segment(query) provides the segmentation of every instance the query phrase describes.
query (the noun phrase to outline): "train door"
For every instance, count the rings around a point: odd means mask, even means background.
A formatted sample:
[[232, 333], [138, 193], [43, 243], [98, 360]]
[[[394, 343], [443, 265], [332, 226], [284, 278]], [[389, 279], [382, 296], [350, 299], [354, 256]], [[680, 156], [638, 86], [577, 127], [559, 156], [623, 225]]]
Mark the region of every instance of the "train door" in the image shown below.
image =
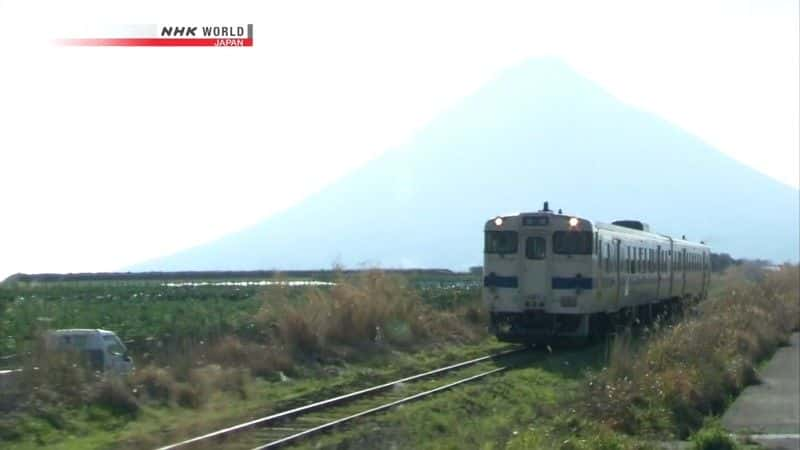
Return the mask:
[[702, 278], [701, 291], [701, 297], [704, 298], [707, 296], [707, 292], [709, 277], [708, 265], [709, 261], [708, 260], [707, 254], [704, 250], [701, 254], [702, 259], [701, 264], [701, 274]]
[[622, 293], [621, 272], [622, 268], [621, 257], [621, 241], [618, 239], [614, 239], [613, 242], [613, 268], [616, 280], [615, 282], [614, 309], [619, 309], [620, 300]]
[[657, 275], [656, 300], [662, 298], [662, 288], [663, 290], [662, 277], [663, 270], [662, 265], [662, 249], [659, 244], [656, 249], [655, 258], [655, 268]]
[[666, 261], [666, 266], [669, 273], [669, 288], [667, 298], [671, 298], [675, 296], [674, 285], [674, 271], [675, 267], [674, 260], [674, 245], [672, 240], [670, 237], [669, 248], [665, 259]]
[[536, 308], [543, 307], [545, 302], [550, 296], [551, 291], [550, 276], [550, 256], [551, 250], [547, 233], [543, 231], [530, 231], [526, 230], [520, 232], [522, 247], [522, 254], [519, 260], [519, 292], [526, 308]]
[[685, 247], [679, 254], [679, 266], [681, 273], [681, 296], [683, 297], [686, 293], [686, 285], [687, 273], [686, 269], [687, 263], [687, 255]]

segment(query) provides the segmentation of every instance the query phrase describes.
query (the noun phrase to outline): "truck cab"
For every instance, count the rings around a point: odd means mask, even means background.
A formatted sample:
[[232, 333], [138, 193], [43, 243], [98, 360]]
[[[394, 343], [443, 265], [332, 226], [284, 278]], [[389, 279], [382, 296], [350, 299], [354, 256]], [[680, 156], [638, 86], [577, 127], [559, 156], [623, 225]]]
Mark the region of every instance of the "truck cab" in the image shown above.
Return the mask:
[[45, 343], [47, 351], [73, 351], [85, 357], [88, 367], [99, 372], [120, 375], [129, 373], [134, 370], [134, 365], [126, 347], [116, 334], [111, 331], [99, 329], [66, 329], [49, 331], [45, 335]]

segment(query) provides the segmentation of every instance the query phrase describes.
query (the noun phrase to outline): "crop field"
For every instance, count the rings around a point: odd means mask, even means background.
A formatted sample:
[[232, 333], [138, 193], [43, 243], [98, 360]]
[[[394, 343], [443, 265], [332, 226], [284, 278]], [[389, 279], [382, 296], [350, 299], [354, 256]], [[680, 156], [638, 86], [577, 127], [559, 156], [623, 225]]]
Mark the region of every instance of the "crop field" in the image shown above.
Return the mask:
[[[152, 448], [240, 421], [481, 355], [508, 347], [487, 334], [478, 276], [463, 274], [393, 274], [377, 270], [310, 277], [277, 276], [265, 279], [131, 280], [64, 280], [0, 285], [0, 355], [18, 355], [0, 360], [9, 367], [26, 367], [29, 375], [15, 392], [0, 392], [0, 447], [28, 449], [51, 448]], [[798, 327], [798, 268], [788, 266], [778, 273], [748, 273], [733, 270], [714, 280], [712, 297], [682, 322], [662, 324], [580, 348], [538, 352], [518, 360], [510, 370], [488, 380], [383, 414], [301, 445], [320, 448], [374, 448], [377, 429], [382, 443], [402, 448], [497, 448], [653, 448], [652, 442], [692, 437], [696, 431], [723, 436], [711, 420], [753, 377], [754, 366], [778, 347], [789, 331]], [[98, 379], [59, 359], [37, 359], [34, 354], [36, 334], [48, 328], [105, 328], [116, 332], [128, 345], [138, 370], [123, 380]]]
[[[201, 342], [206, 343], [231, 335], [248, 339], [262, 332], [255, 328], [254, 316], [274, 299], [279, 302], [303, 303], [309, 294], [330, 290], [338, 275], [324, 272], [314, 279], [293, 278], [206, 280], [59, 281], [0, 285], [0, 357], [26, 352], [36, 334], [46, 329], [79, 328], [103, 328], [116, 332], [137, 356], [150, 355], [160, 349], [181, 350]], [[469, 301], [474, 303], [478, 295], [478, 279], [467, 275], [445, 276], [426, 275], [403, 279], [425, 304], [436, 310], [450, 309]]]

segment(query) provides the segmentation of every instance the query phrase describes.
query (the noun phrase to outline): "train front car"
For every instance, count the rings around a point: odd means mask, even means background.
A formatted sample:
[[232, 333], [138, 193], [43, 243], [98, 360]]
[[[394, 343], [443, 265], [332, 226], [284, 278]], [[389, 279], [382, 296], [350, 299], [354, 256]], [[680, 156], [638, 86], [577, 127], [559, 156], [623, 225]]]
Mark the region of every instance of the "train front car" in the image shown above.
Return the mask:
[[547, 343], [555, 336], [589, 336], [589, 315], [600, 310], [601, 306], [593, 301], [594, 229], [590, 221], [577, 217], [553, 213], [546, 208], [539, 212], [499, 216], [488, 221], [485, 226], [483, 298], [490, 312], [490, 329], [499, 339], [512, 342]]

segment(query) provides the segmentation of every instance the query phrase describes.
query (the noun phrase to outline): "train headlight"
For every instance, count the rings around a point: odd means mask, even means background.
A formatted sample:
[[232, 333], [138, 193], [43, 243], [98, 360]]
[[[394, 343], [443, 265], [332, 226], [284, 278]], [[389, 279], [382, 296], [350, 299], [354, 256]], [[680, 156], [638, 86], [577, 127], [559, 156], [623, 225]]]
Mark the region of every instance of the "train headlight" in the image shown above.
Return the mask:
[[502, 217], [498, 217], [494, 220], [494, 224], [499, 227], [502, 226], [503, 222], [503, 221]]
[[568, 222], [570, 227], [575, 227], [578, 225], [579, 221], [577, 218], [573, 217], [571, 218], [570, 218]]

